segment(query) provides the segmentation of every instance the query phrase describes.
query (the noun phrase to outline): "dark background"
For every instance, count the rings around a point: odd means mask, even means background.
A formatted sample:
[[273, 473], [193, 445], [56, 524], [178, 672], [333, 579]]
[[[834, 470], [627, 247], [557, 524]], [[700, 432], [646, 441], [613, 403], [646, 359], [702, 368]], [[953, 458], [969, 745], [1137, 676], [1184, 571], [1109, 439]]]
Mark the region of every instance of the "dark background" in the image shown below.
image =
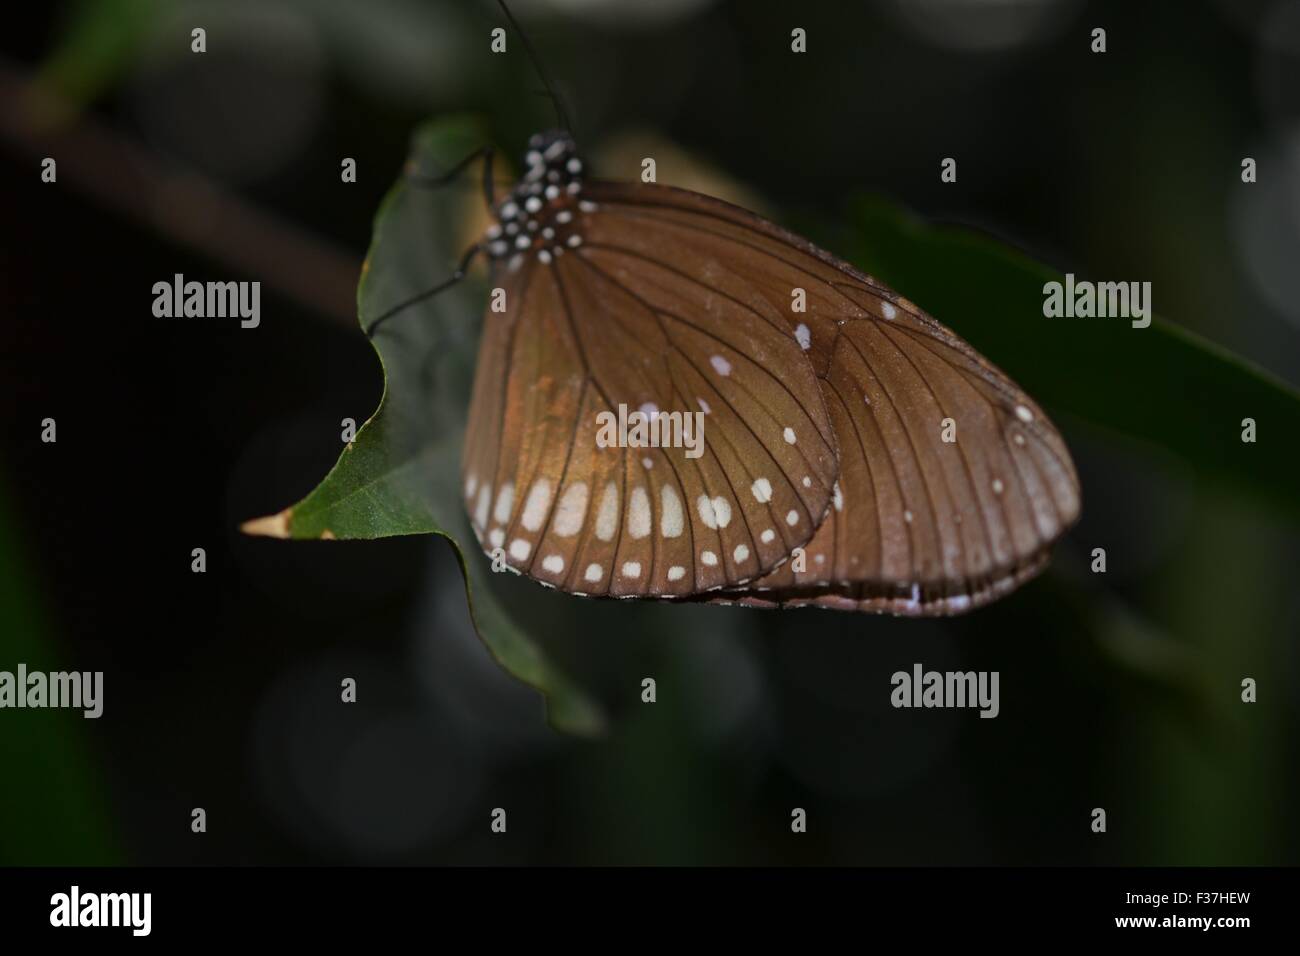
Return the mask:
[[[382, 374], [348, 304], [377, 204], [402, 166], [410, 129], [431, 113], [480, 112], [511, 151], [552, 120], [522, 51], [490, 57], [487, 32], [503, 22], [490, 2], [293, 0], [179, 4], [109, 2], [23, 6], [0, 38], [0, 101], [10, 116], [27, 79], [40, 75], [72, 111], [44, 130], [7, 122], [0, 146], [0, 578], [0, 666], [105, 671], [105, 716], [96, 722], [53, 711], [0, 711], [0, 862], [257, 863], [315, 862], [992, 863], [1294, 863], [1297, 858], [1297, 537], [1291, 519], [1199, 484], [1188, 465], [1154, 449], [1059, 418], [1083, 478], [1084, 516], [1044, 577], [988, 609], [953, 621], [585, 603], [521, 584], [505, 594], [534, 635], [611, 708], [612, 734], [598, 743], [566, 739], [545, 727], [539, 697], [498, 672], [471, 632], [452, 552], [439, 538], [320, 544], [245, 539], [237, 524], [301, 498], [337, 459], [341, 418], [366, 419], [380, 399]], [[569, 101], [580, 142], [600, 160], [653, 143], [661, 182], [721, 169], [775, 216], [833, 243], [848, 196], [870, 189], [939, 221], [971, 224], [1064, 271], [1154, 283], [1156, 310], [1293, 382], [1300, 380], [1300, 126], [1300, 18], [1294, 5], [1259, 2], [781, 2], [535, 0], [516, 9]], [[919, 661], [928, 668], [1000, 670], [1002, 715], [891, 709], [888, 676]], [[196, 279], [263, 279], [262, 326], [153, 318], [151, 285], [179, 272]], [[228, 236], [204, 232], [211, 187], [258, 215]], [[1239, 161], [1257, 157], [1261, 183], [1239, 190]], [[959, 183], [939, 183], [942, 156], [959, 156]], [[59, 156], [59, 183], [39, 182], [43, 155]], [[340, 705], [339, 680], [358, 678], [360, 702]], [[208, 29], [206, 56], [189, 54], [191, 26]], [[791, 27], [808, 30], [809, 54], [789, 54]], [[1088, 574], [1088, 553], [1107, 547], [1108, 574]], [[1259, 704], [1238, 702], [1244, 676], [1260, 681]], [[509, 811], [508, 835], [489, 833], [491, 808]], [[1109, 53], [1088, 52], [1092, 27], [1107, 28]], [[341, 157], [357, 158], [359, 182], [339, 183]], [[791, 807], [808, 809], [809, 833], [790, 833]], [[658, 679], [659, 703], [639, 702], [644, 676]], [[191, 548], [207, 548], [207, 574], [190, 573]], [[1107, 808], [1108, 833], [1090, 832], [1091, 808]], [[42, 418], [57, 419], [58, 444], [40, 443]], [[190, 833], [191, 808], [206, 808], [208, 833]], [[157, 170], [188, 174], [160, 189]], [[269, 235], [294, 239], [262, 255]]]

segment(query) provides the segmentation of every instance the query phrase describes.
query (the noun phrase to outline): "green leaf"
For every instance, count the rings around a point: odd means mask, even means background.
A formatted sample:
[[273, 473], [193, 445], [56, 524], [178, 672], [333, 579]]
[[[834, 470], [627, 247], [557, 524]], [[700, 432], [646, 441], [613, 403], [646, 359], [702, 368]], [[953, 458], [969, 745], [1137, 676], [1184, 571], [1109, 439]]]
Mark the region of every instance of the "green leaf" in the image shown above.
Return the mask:
[[[602, 710], [559, 671], [513, 622], [488, 587], [489, 565], [467, 524], [460, 492], [459, 462], [483, 301], [482, 285], [468, 279], [390, 319], [373, 341], [385, 374], [385, 390], [379, 407], [319, 486], [300, 502], [278, 515], [245, 524], [246, 532], [301, 539], [370, 539], [396, 535], [439, 534], [447, 538], [459, 557], [474, 625], [490, 652], [507, 672], [545, 694], [549, 719], [557, 729], [588, 736], [603, 731]], [[363, 327], [392, 306], [435, 286], [453, 272], [465, 243], [455, 234], [472, 201], [481, 204], [476, 179], [467, 171], [463, 184], [430, 189], [398, 182], [381, 204], [357, 296]], [[429, 123], [416, 133], [411, 162], [426, 173], [447, 170], [487, 142], [475, 123], [462, 119]]]
[[[852, 260], [958, 332], [1043, 404], [1104, 428], [1175, 453], [1194, 466], [1197, 473], [1255, 497], [1296, 518], [1300, 516], [1300, 496], [1296, 495], [1291, 436], [1300, 434], [1300, 392], [1230, 352], [1157, 316], [1147, 328], [1135, 328], [1124, 318], [1045, 318], [1043, 284], [1063, 280], [1060, 274], [995, 241], [966, 229], [929, 226], [881, 200], [865, 197], [855, 203]], [[1253, 445], [1240, 441], [1244, 417], [1256, 420], [1259, 438]]]

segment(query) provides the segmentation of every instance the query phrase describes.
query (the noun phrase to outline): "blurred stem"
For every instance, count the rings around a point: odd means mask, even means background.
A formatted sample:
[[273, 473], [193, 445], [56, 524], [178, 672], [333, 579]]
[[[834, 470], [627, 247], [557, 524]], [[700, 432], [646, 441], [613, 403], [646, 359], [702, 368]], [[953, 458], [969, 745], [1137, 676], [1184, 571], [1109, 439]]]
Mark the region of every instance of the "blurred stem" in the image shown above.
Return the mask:
[[[281, 295], [345, 327], [357, 329], [356, 291], [361, 259], [248, 202], [209, 178], [167, 162], [130, 137], [87, 115], [74, 118], [76, 108], [8, 62], [0, 59], [0, 137], [36, 162], [49, 156], [57, 161], [58, 184], [67, 183], [88, 197], [180, 245], [188, 247], [224, 265], [258, 278]], [[39, 183], [39, 169], [32, 168], [32, 183]]]

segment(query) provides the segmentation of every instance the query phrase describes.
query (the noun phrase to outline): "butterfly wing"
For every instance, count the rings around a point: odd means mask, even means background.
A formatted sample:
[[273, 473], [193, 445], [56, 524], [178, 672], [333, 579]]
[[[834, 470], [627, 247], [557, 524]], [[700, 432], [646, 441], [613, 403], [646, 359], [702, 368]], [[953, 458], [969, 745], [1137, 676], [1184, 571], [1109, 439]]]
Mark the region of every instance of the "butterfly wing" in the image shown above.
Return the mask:
[[[813, 245], [748, 212], [710, 198], [666, 187], [613, 186], [590, 190], [602, 207], [640, 232], [655, 224], [673, 240], [709, 250], [725, 269], [709, 277], [721, 291], [738, 296], [744, 289], [768, 302], [785, 320], [789, 335], [805, 348], [818, 377], [839, 448], [840, 472], [831, 509], [802, 558], [721, 599], [753, 604], [807, 604], [914, 615], [959, 613], [1010, 591], [1044, 567], [1051, 544], [1077, 519], [1080, 503], [1077, 475], [1064, 442], [1038, 406], [1009, 379], [950, 330], [879, 283]], [[796, 291], [802, 292], [803, 311], [795, 311]]]
[[[779, 566], [794, 548], [807, 542], [828, 511], [838, 465], [833, 433], [812, 366], [784, 322], [759, 295], [720, 295], [710, 280], [727, 266], [651, 223], [634, 235], [588, 201], [567, 235], [579, 240], [496, 264], [494, 281], [505, 293], [506, 312], [485, 315], [462, 467], [467, 510], [484, 549], [542, 583], [575, 593], [624, 597], [680, 597], [748, 582]], [[618, 419], [621, 408], [671, 418], [701, 413], [703, 442], [697, 447], [627, 447], [601, 442], [602, 415]]]

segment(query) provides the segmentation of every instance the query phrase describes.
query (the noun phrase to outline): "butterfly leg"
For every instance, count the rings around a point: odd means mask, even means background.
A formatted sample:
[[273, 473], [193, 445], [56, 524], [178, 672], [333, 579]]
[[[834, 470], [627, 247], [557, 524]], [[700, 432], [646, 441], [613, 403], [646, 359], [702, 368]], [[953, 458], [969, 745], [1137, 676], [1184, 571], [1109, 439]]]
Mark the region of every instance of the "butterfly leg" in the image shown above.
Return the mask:
[[380, 324], [407, 308], [430, 298], [450, 287], [464, 278], [470, 263], [476, 255], [483, 251], [483, 244], [477, 243], [467, 250], [454, 272], [450, 277], [437, 285], [406, 300], [389, 309], [376, 318], [365, 331], [366, 336], [372, 338]]
[[412, 184], [430, 188], [437, 188], [454, 180], [469, 166], [478, 159], [483, 158], [483, 188], [485, 199], [490, 210], [495, 206], [494, 193], [493, 173], [494, 146], [484, 146], [470, 154], [446, 172], [438, 175], [429, 175], [413, 169], [409, 163], [404, 176]]

